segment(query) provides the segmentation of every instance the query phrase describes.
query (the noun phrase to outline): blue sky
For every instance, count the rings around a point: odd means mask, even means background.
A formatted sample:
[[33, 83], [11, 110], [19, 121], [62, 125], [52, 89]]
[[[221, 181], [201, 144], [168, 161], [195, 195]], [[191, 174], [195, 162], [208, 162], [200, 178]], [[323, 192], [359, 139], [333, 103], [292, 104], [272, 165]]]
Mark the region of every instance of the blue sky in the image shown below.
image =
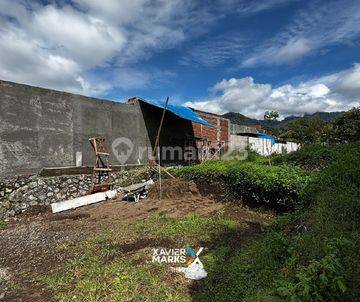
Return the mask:
[[219, 113], [234, 111], [253, 117], [262, 117], [265, 110], [278, 110], [282, 117], [320, 111], [332, 111], [345, 110], [360, 104], [360, 6], [359, 0], [327, 1], [266, 0], [259, 1], [241, 0], [215, 0], [211, 1], [177, 0], [87, 0], [53, 1], [0, 0], [0, 79], [121, 101], [133, 95], [153, 99], [163, 99], [169, 95], [172, 102]]

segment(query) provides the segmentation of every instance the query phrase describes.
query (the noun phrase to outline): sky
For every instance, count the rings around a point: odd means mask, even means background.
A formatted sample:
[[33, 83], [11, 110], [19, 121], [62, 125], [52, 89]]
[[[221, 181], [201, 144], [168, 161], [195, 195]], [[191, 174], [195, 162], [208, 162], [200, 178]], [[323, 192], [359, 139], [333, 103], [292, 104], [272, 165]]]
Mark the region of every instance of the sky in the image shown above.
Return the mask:
[[266, 110], [277, 110], [282, 118], [291, 115], [300, 115], [323, 111], [341, 111], [360, 106], [360, 0], [344, 0], [339, 1], [271, 0], [100, 0], [45, 1], [27, 0], [0, 0], [0, 79], [118, 101], [124, 101], [133, 96], [157, 100], [169, 97], [172, 104], [181, 104], [203, 110], [222, 114], [230, 111], [239, 112], [253, 118], [262, 118]]

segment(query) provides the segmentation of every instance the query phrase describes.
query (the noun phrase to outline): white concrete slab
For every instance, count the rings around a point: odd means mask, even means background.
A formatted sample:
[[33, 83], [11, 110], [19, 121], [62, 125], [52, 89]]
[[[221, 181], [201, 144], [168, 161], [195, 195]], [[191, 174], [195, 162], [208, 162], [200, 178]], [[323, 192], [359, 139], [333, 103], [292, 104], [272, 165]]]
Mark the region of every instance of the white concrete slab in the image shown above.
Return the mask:
[[116, 195], [116, 190], [110, 190], [105, 192], [101, 192], [93, 194], [80, 197], [69, 200], [59, 202], [51, 204], [52, 212], [56, 213], [68, 210], [95, 203], [108, 199], [114, 198]]

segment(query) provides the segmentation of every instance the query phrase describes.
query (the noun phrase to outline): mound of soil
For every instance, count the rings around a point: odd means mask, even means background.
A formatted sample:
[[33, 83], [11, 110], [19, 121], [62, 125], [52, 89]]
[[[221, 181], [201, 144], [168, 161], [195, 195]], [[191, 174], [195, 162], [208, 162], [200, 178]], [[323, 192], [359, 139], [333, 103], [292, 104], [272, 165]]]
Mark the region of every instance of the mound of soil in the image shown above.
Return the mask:
[[[167, 199], [180, 199], [196, 197], [200, 196], [200, 194], [196, 184], [191, 181], [186, 181], [176, 178], [174, 179], [166, 179], [162, 180], [161, 185], [161, 197]], [[156, 181], [153, 187], [151, 187], [149, 191], [149, 195], [148, 195], [150, 199], [158, 199], [160, 195], [160, 186], [159, 181]]]

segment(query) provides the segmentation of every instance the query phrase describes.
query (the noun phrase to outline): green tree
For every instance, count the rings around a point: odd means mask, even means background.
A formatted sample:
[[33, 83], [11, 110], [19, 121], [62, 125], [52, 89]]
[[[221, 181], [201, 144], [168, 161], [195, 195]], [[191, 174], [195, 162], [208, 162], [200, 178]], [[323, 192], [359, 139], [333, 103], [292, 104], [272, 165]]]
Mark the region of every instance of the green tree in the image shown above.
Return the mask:
[[293, 140], [302, 143], [320, 143], [326, 141], [328, 136], [329, 128], [329, 123], [324, 121], [317, 117], [303, 117], [305, 118], [298, 119], [288, 124], [286, 128], [280, 137], [287, 140]]
[[276, 111], [266, 111], [264, 115], [264, 119], [268, 121], [276, 121], [279, 116], [279, 113]]
[[342, 115], [334, 119], [331, 124], [331, 128], [329, 132], [329, 136], [328, 141], [338, 143], [345, 143], [352, 142], [360, 140], [360, 108], [353, 108]]

